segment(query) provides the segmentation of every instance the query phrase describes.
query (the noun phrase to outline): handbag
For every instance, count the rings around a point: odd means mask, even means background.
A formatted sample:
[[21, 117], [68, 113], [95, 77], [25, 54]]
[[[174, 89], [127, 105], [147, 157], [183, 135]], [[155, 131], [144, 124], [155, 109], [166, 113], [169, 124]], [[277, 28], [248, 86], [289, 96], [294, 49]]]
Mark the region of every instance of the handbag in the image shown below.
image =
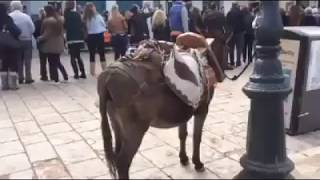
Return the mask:
[[13, 37], [11, 33], [7, 31], [6, 32], [6, 28], [3, 28], [0, 32], [0, 47], [4, 48], [8, 48], [17, 49], [21, 47], [21, 45], [20, 41]]

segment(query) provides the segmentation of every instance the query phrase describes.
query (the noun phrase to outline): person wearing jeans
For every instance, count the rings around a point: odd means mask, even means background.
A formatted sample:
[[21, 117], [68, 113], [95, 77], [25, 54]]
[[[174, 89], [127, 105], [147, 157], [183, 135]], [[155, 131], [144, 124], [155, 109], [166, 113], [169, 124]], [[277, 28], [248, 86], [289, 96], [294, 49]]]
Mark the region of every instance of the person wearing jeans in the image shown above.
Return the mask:
[[26, 84], [30, 84], [34, 82], [32, 78], [31, 70], [32, 58], [32, 39], [35, 28], [30, 16], [24, 13], [23, 12], [23, 6], [21, 2], [22, 1], [12, 1], [10, 5], [11, 7], [12, 12], [9, 14], [12, 18], [17, 26], [18, 26], [22, 33], [20, 34], [19, 39], [21, 41], [21, 45], [20, 60], [18, 61], [18, 65], [19, 83], [21, 84], [25, 82]]
[[92, 76], [96, 76], [95, 67], [95, 55], [97, 51], [100, 57], [101, 68], [103, 72], [106, 68], [106, 61], [104, 49], [104, 32], [106, 32], [106, 25], [104, 20], [102, 16], [98, 13], [94, 4], [92, 3], [87, 3], [86, 8], [85, 6], [84, 18], [83, 18], [86, 25], [88, 37], [87, 38], [87, 43], [89, 51], [90, 57], [90, 72]]
[[63, 18], [59, 15], [56, 12], [53, 6], [48, 4], [45, 8], [46, 13], [46, 17], [43, 23], [42, 27], [43, 31], [42, 35], [38, 38], [38, 41], [42, 44], [41, 47], [41, 51], [45, 53], [46, 53], [49, 63], [49, 65], [50, 79], [56, 82], [59, 82], [58, 69], [60, 70], [62, 74], [65, 81], [69, 80], [68, 79], [68, 76], [66, 71], [64, 67], [61, 63], [60, 58], [61, 53], [63, 53], [64, 49], [64, 35]]
[[114, 50], [115, 56], [115, 60], [117, 60], [122, 56], [124, 56], [127, 50], [128, 44], [128, 38], [127, 33], [128, 27], [127, 23], [125, 19], [120, 13], [118, 7], [116, 5], [112, 7], [111, 15], [110, 15], [108, 23], [109, 30], [112, 35], [112, 45]]
[[[82, 47], [83, 49], [84, 43], [84, 25], [82, 22], [80, 14], [75, 11], [75, 1], [67, 1], [66, 0], [64, 17], [65, 21], [64, 26], [66, 30], [66, 37], [68, 45], [70, 57], [71, 59], [71, 63], [74, 73], [74, 78], [77, 79], [82, 78], [86, 79], [86, 75], [84, 66], [80, 53]], [[81, 74], [79, 75], [79, 70]]]

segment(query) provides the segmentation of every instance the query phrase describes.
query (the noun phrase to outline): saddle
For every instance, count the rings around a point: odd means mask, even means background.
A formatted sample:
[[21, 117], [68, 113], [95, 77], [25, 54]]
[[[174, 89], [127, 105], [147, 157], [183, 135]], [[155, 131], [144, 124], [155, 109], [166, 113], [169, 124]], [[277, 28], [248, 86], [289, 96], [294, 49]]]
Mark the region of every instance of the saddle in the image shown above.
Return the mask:
[[[135, 52], [121, 60], [122, 61], [130, 61], [143, 62], [143, 61], [154, 64], [162, 74], [165, 84], [185, 103], [195, 109], [199, 106], [205, 96], [206, 89], [212, 88], [217, 82], [214, 71], [209, 65], [206, 57], [202, 50], [208, 48], [208, 42], [203, 36], [193, 33], [186, 33], [178, 36], [176, 44], [163, 41], [155, 41], [149, 40], [141, 42]], [[137, 73], [131, 72], [132, 76]]]

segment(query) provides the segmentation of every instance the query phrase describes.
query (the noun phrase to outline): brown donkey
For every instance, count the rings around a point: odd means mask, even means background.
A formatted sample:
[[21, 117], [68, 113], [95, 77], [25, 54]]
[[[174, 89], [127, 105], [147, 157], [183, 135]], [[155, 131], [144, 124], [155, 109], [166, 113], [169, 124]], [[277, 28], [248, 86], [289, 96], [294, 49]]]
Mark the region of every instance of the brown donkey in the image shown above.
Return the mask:
[[[162, 56], [158, 51], [153, 51], [150, 55], [148, 61], [129, 61], [117, 62], [110, 66], [99, 76], [98, 81], [99, 106], [102, 119], [102, 131], [106, 158], [111, 174], [116, 178], [125, 179], [129, 179], [129, 169], [133, 159], [139, 148], [143, 138], [150, 126], [158, 128], [168, 128], [179, 127], [180, 149], [179, 157], [182, 165], [187, 165], [189, 160], [186, 152], [187, 122], [193, 115], [194, 117], [193, 155], [192, 160], [197, 171], [204, 171], [204, 165], [200, 159], [200, 144], [202, 136], [202, 130], [208, 111], [208, 107], [213, 96], [214, 92], [214, 87], [207, 88], [204, 96], [198, 108], [194, 109], [181, 101], [169, 88], [164, 82], [161, 66]], [[224, 77], [221, 67], [222, 60], [218, 61], [210, 46], [207, 45], [207, 50], [204, 52], [209, 64], [214, 70], [218, 81], [221, 83]], [[108, 114], [110, 119], [110, 124], [113, 130], [115, 138], [115, 149], [113, 148], [112, 139], [112, 133], [108, 119]], [[169, 51], [173, 46], [162, 44], [162, 49]]]

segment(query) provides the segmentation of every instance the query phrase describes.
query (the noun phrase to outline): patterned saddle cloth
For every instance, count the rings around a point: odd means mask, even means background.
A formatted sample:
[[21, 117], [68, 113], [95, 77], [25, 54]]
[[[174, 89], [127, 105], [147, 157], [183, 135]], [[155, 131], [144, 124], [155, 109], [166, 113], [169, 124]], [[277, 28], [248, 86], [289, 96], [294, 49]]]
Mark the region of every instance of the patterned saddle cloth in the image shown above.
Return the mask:
[[[151, 41], [147, 41], [138, 46], [138, 47], [130, 57], [131, 60], [142, 61], [150, 61], [150, 54], [156, 50], [163, 52], [162, 57], [163, 57], [162, 64], [162, 71], [164, 76], [165, 82], [170, 89], [185, 103], [195, 109], [197, 109], [203, 98], [207, 88], [214, 86], [217, 83], [213, 69], [209, 66], [206, 58], [200, 49], [186, 48], [165, 42], [162, 42], [162, 46], [155, 47], [157, 43]], [[163, 43], [167, 43], [169, 48], [163, 49]]]

